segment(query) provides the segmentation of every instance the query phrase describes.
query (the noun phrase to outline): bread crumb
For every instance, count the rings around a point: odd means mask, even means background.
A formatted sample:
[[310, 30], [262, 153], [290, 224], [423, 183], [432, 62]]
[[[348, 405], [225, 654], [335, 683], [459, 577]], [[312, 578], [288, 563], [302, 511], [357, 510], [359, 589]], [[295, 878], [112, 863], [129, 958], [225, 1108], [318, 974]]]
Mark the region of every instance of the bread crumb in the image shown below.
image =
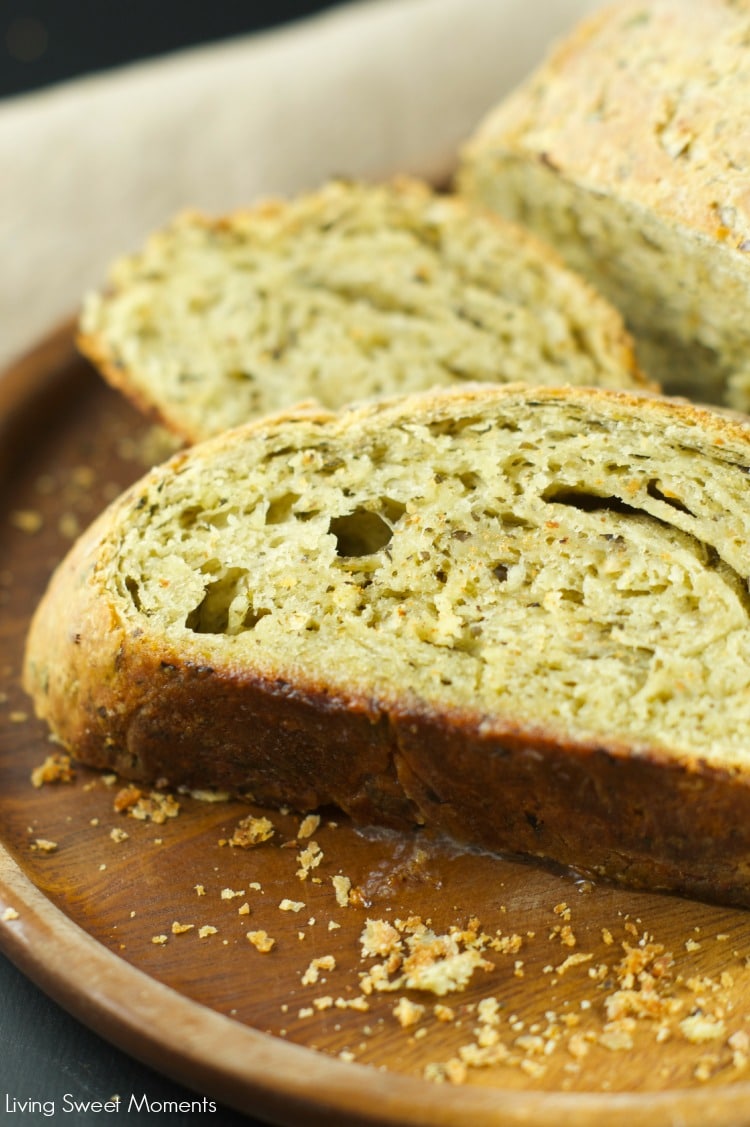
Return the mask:
[[413, 1025], [417, 1024], [424, 1014], [425, 1010], [425, 1006], [421, 1004], [413, 1002], [403, 995], [393, 1008], [393, 1013], [403, 1029]]
[[297, 839], [301, 840], [306, 839], [312, 836], [320, 825], [320, 816], [316, 814], [308, 814], [301, 821], [297, 834]]
[[489, 941], [488, 946], [493, 950], [503, 954], [516, 953], [520, 950], [524, 939], [519, 934], [507, 935], [498, 934]]
[[404, 921], [396, 921], [396, 927], [383, 920], [367, 920], [360, 937], [362, 956], [387, 956], [386, 961], [375, 965], [360, 977], [361, 988], [366, 993], [395, 990], [404, 987], [433, 993], [439, 996], [463, 989], [477, 968], [491, 969], [492, 965], [481, 955], [481, 947], [488, 937], [480, 938], [473, 927], [463, 930], [452, 927], [446, 935], [438, 935], [417, 917]]
[[113, 804], [114, 810], [119, 813], [125, 812], [130, 816], [138, 820], [149, 820], [156, 824], [162, 824], [169, 818], [175, 817], [179, 814], [180, 806], [172, 795], [162, 793], [158, 791], [151, 791], [147, 796], [137, 787], [130, 785], [123, 788], [116, 794]]
[[269, 840], [274, 836], [275, 828], [269, 818], [248, 815], [237, 824], [232, 835], [228, 840], [230, 847], [247, 849], [252, 848]]
[[200, 884], [195, 884], [194, 889], [199, 897], [205, 895], [205, 889], [204, 885]]
[[58, 848], [58, 843], [47, 839], [40, 838], [36, 838], [30, 847], [32, 851], [39, 852], [47, 854], [55, 852]]
[[40, 531], [43, 526], [43, 516], [38, 510], [12, 510], [9, 516], [10, 523], [18, 530], [28, 534], [34, 534]]
[[267, 953], [271, 951], [275, 944], [275, 940], [264, 930], [254, 930], [246, 933], [246, 937], [251, 944], [261, 953]]
[[554, 968], [558, 974], [564, 974], [572, 967], [589, 961], [593, 958], [592, 954], [575, 953], [569, 956], [561, 963]]
[[331, 955], [313, 958], [302, 976], [301, 981], [301, 985], [310, 985], [318, 982], [320, 975], [320, 971], [330, 971], [336, 969], [336, 961], [335, 957]]
[[686, 1017], [679, 1023], [679, 1027], [684, 1037], [692, 1043], [701, 1043], [708, 1040], [712, 1040], [722, 1037], [725, 1032], [725, 1025], [722, 1019], [698, 1012], [697, 1012]]
[[248, 902], [244, 902], [238, 909], [238, 914], [243, 916], [250, 914], [250, 907]]
[[321, 862], [324, 855], [317, 842], [311, 841], [308, 847], [299, 853], [297, 859], [299, 867], [296, 873], [297, 877], [301, 880], [306, 880], [310, 872], [316, 868]]
[[218, 929], [211, 925], [202, 925], [198, 930], [198, 936], [202, 939], [217, 933]]
[[47, 784], [70, 783], [75, 779], [75, 772], [72, 767], [70, 756], [64, 753], [54, 753], [45, 759], [43, 763], [32, 770], [30, 778], [33, 786], [39, 788]]
[[335, 1001], [334, 1006], [339, 1009], [351, 1009], [360, 1012], [368, 1012], [370, 1008], [370, 1003], [366, 997], [361, 995], [350, 999], [345, 999], [339, 996]]
[[109, 836], [115, 843], [121, 843], [129, 839], [129, 834], [120, 827], [114, 827], [110, 832]]
[[77, 517], [74, 513], [67, 512], [62, 514], [58, 520], [57, 525], [58, 534], [65, 539], [72, 540], [76, 539], [80, 532], [81, 528], [80, 523]]
[[11, 906], [9, 906], [4, 909], [2, 917], [3, 921], [11, 921], [16, 920], [20, 918], [19, 914], [17, 910]]
[[278, 906], [280, 911], [287, 911], [298, 912], [305, 907], [305, 903], [300, 901], [295, 901], [285, 898], [281, 900]]
[[334, 889], [337, 904], [341, 907], [345, 907], [349, 905], [351, 888], [351, 881], [348, 877], [341, 875], [336, 875], [332, 877], [332, 882]]
[[176, 919], [171, 927], [171, 932], [174, 935], [181, 935], [188, 931], [192, 931], [195, 927], [195, 923], [178, 923]]
[[233, 890], [227, 887], [221, 890], [220, 896], [222, 900], [229, 900], [240, 897], [245, 896], [245, 890]]
[[230, 793], [222, 790], [200, 789], [189, 789], [186, 793], [192, 798], [197, 801], [208, 803], [218, 803], [230, 801]]
[[159, 945], [165, 945], [168, 941], [168, 935], [163, 934], [152, 936], [151, 940], [152, 944]]

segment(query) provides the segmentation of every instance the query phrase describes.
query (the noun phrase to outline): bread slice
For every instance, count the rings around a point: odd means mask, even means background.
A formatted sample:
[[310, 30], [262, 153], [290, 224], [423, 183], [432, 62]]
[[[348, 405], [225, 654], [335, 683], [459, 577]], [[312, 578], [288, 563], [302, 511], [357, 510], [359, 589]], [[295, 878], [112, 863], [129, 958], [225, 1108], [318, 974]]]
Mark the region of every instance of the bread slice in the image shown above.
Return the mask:
[[722, 0], [622, 0], [590, 16], [553, 50], [535, 73], [485, 118], [463, 153], [458, 183], [466, 197], [530, 226], [619, 308], [635, 337], [640, 363], [667, 391], [750, 411], [750, 196], [747, 185], [750, 145], [747, 123], [750, 74], [750, 5]]
[[350, 401], [468, 381], [592, 384], [627, 388], [644, 384], [619, 315], [534, 238], [455, 199], [437, 196], [421, 183], [403, 179], [393, 184], [369, 186], [338, 182], [290, 202], [266, 202], [251, 210], [213, 221], [190, 213], [152, 237], [143, 251], [114, 265], [111, 291], [88, 298], [82, 315], [80, 347], [111, 383], [190, 442], [307, 399], [333, 410]]
[[24, 677], [38, 713], [81, 760], [137, 780], [223, 788], [306, 810], [333, 802], [361, 822], [427, 826], [474, 845], [547, 859], [626, 882], [750, 904], [750, 425], [678, 401], [593, 389], [537, 389], [512, 385], [443, 390], [345, 410], [338, 415], [303, 410], [238, 428], [174, 456], [134, 485], [97, 520], [56, 573], [30, 627]]

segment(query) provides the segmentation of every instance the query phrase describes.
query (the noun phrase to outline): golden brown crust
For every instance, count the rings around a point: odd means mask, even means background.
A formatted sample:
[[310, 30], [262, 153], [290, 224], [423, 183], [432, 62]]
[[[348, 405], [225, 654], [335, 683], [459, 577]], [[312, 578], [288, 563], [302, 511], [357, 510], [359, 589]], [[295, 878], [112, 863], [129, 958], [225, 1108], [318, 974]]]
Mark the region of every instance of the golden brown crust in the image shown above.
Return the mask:
[[750, 21], [748, 5], [719, 0], [621, 0], [583, 20], [550, 54], [543, 66], [487, 118], [466, 151], [468, 159], [495, 145], [544, 158], [550, 167], [598, 192], [608, 192], [731, 248], [746, 250], [750, 224], [746, 176], [748, 151], [747, 132], [739, 125], [745, 110], [745, 84], [749, 66], [746, 37]]

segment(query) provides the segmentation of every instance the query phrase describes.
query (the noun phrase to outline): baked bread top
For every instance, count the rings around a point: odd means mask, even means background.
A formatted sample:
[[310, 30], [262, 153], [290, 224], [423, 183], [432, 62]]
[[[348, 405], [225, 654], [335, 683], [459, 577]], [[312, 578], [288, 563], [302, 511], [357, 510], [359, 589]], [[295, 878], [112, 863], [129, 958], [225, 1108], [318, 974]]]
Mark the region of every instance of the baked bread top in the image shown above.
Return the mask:
[[590, 384], [623, 388], [646, 386], [619, 314], [534, 237], [453, 197], [435, 195], [422, 183], [406, 179], [375, 186], [337, 182], [290, 202], [274, 201], [216, 220], [188, 213], [151, 237], [143, 251], [114, 264], [110, 290], [88, 297], [81, 318], [79, 346], [110, 382], [188, 441], [199, 440], [250, 419], [309, 399], [334, 410], [351, 401], [469, 381]]
[[477, 152], [498, 143], [504, 148], [543, 156], [549, 166], [596, 191], [615, 192], [622, 199], [708, 237], [711, 241], [743, 254], [750, 252], [750, 193], [747, 174], [750, 163], [750, 132], [747, 126], [748, 90], [750, 86], [750, 4], [745, 0], [625, 0], [605, 6], [580, 24], [552, 50], [545, 62], [485, 119], [466, 151], [469, 164]]

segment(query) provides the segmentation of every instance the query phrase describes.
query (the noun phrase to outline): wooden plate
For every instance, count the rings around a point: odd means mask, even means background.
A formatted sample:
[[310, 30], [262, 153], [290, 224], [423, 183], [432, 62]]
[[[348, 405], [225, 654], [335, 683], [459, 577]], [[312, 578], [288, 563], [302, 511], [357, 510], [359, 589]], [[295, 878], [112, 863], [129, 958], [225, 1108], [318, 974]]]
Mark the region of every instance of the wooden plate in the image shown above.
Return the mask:
[[[120, 782], [78, 767], [73, 781], [33, 786], [30, 773], [55, 751], [18, 684], [27, 622], [52, 569], [76, 535], [110, 498], [166, 452], [165, 442], [77, 357], [66, 325], [0, 380], [0, 946], [46, 992], [101, 1034], [152, 1066], [229, 1104], [279, 1123], [479, 1125], [581, 1123], [750, 1124], [750, 914], [662, 896], [633, 893], [493, 857], [460, 853], [427, 839], [359, 833], [329, 810], [309, 837], [295, 814], [259, 811], [238, 803], [175, 794], [180, 813], [164, 818], [165, 799], [125, 811], [115, 809]], [[482, 956], [463, 989], [442, 995], [398, 985], [398, 961], [425, 928], [452, 938], [464, 962]], [[394, 963], [380, 972], [391, 990], [376, 990], [378, 957], [362, 955], [360, 937], [367, 920], [389, 921]], [[274, 837], [250, 849], [227, 843], [247, 813], [271, 819]], [[268, 953], [254, 945], [247, 933], [264, 933], [275, 941]]]

